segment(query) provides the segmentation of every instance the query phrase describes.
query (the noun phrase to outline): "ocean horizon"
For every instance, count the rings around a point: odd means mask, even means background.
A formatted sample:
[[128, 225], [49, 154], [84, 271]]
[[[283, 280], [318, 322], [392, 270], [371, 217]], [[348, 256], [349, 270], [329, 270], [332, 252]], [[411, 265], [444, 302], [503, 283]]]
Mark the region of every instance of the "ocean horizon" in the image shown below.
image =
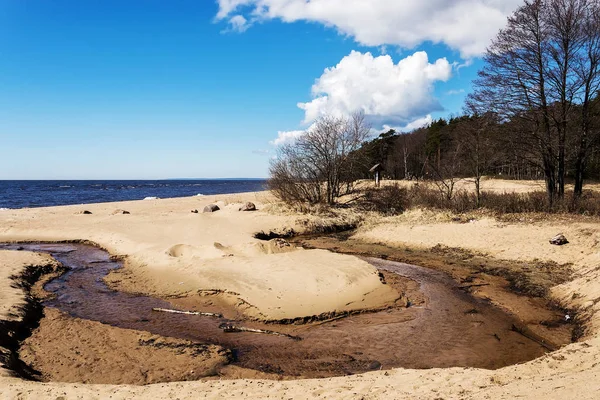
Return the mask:
[[247, 178], [200, 179], [190, 178], [173, 178], [158, 180], [0, 180], [0, 209], [16, 209], [28, 207], [43, 207], [65, 205], [100, 203], [121, 201], [142, 200], [148, 198], [172, 198], [260, 191], [266, 189], [266, 179]]

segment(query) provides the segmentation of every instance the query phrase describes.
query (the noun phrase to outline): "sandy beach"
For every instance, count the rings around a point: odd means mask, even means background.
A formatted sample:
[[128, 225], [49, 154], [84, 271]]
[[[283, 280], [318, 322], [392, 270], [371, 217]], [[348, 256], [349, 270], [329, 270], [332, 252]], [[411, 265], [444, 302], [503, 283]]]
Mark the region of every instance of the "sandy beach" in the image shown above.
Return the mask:
[[[107, 284], [123, 292], [152, 294], [164, 298], [190, 296], [209, 291], [217, 292], [223, 302], [235, 308], [249, 320], [263, 321], [302, 318], [335, 312], [383, 309], [395, 303], [402, 295], [391, 286], [384, 284], [374, 266], [357, 257], [320, 250], [300, 249], [254, 238], [257, 232], [303, 232], [305, 216], [274, 211], [273, 199], [265, 192], [243, 194], [0, 211], [0, 242], [28, 242], [91, 241], [124, 260], [124, 268], [108, 275]], [[596, 220], [582, 218], [572, 221], [554, 218], [506, 222], [487, 216], [477, 216], [467, 223], [459, 223], [440, 213], [414, 210], [397, 217], [383, 217], [363, 224], [350, 238], [358, 242], [427, 251], [440, 245], [471, 252], [490, 259], [532, 263], [553, 262], [558, 266], [569, 265], [573, 272], [568, 281], [550, 288], [550, 297], [564, 308], [576, 309], [586, 329], [581, 340], [532, 361], [496, 370], [456, 368], [422, 370], [398, 369], [341, 377], [287, 381], [253, 379], [210, 380], [151, 384], [146, 386], [116, 385], [118, 380], [107, 378], [103, 385], [86, 385], [81, 383], [33, 382], [10, 376], [8, 371], [1, 371], [0, 398], [182, 398], [402, 398], [571, 398], [594, 399], [599, 391], [600, 319], [597, 314], [600, 295], [598, 245], [600, 238], [600, 227]], [[43, 266], [55, 262], [47, 256], [28, 252], [1, 250], [0, 255], [0, 320], [17, 321], [24, 316], [25, 292], [10, 279], [29, 266]], [[101, 339], [117, 347], [135, 347], [150, 340], [148, 334], [132, 332], [129, 338], [111, 336], [117, 328], [107, 326]], [[64, 318], [52, 310], [47, 326], [41, 323], [47, 334], [68, 329]], [[206, 358], [195, 361], [209, 368], [224, 360], [218, 347], [205, 350]], [[146, 347], [140, 358], [147, 360], [148, 369], [156, 368], [167, 354], [154, 353]], [[536, 184], [518, 183], [516, 190], [511, 184], [494, 181], [493, 191], [531, 190]], [[548, 240], [562, 231], [571, 243], [560, 247], [549, 245]], [[75, 344], [82, 351], [93, 351], [92, 337], [83, 336]], [[248, 201], [256, 202], [259, 212], [240, 212], [239, 206]], [[220, 212], [202, 213], [204, 206], [211, 203], [219, 205]], [[76, 320], [82, 332], [98, 323]], [[25, 353], [25, 361], [36, 359], [34, 352]], [[184, 369], [190, 359], [174, 361]], [[114, 213], [126, 209], [130, 214]]]

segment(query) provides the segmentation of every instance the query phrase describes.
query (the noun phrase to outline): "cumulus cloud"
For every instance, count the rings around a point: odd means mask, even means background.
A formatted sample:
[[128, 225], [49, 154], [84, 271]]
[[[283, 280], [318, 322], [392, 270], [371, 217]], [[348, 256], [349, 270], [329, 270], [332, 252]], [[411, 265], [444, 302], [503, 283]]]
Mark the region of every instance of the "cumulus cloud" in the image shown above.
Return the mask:
[[276, 19], [289, 23], [297, 21], [315, 22], [334, 27], [340, 33], [354, 38], [358, 43], [368, 46], [395, 45], [405, 48], [412, 48], [423, 42], [443, 43], [460, 52], [463, 59], [481, 55], [497, 32], [501, 28], [506, 24], [506, 17], [521, 4], [521, 0], [374, 0], [217, 0], [219, 7], [216, 20], [227, 20], [243, 14], [250, 24], [257, 21], [266, 21]]
[[296, 130], [294, 131], [279, 131], [278, 133], [278, 137], [274, 140], [270, 142], [273, 146], [278, 146], [291, 143], [299, 137], [303, 135], [306, 132], [301, 130]]
[[[370, 53], [352, 52], [335, 66], [325, 69], [323, 74], [316, 80], [312, 88], [313, 101], [296, 104], [305, 112], [304, 124], [309, 125], [308, 131], [316, 119], [325, 115], [344, 117], [361, 110], [367, 119], [373, 126], [373, 133], [378, 135], [378, 129], [382, 128], [387, 131], [393, 127], [398, 131], [410, 131], [432, 123], [431, 112], [444, 110], [432, 94], [435, 82], [448, 80], [452, 74], [452, 66], [444, 57], [430, 64], [427, 53], [417, 52], [395, 63], [389, 55], [374, 56]], [[303, 130], [279, 131], [277, 138], [269, 143], [275, 146], [291, 143], [305, 133]]]
[[452, 75], [452, 66], [444, 57], [430, 64], [426, 52], [418, 52], [401, 60], [396, 65], [389, 55], [375, 57], [370, 53], [361, 53], [353, 50], [350, 55], [343, 58], [335, 67], [327, 68], [312, 88], [313, 101], [303, 103], [298, 103], [298, 107], [305, 111], [304, 123], [310, 123], [324, 115], [346, 116], [356, 111], [363, 111], [368, 119], [376, 125], [403, 125], [432, 112], [442, 110], [441, 104], [432, 95], [434, 83], [438, 81], [447, 81]]

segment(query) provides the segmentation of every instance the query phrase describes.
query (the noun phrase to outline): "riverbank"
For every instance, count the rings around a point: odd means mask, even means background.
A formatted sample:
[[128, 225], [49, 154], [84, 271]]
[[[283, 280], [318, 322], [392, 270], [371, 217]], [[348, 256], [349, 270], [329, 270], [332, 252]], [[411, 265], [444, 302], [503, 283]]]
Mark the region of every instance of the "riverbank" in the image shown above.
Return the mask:
[[[32, 398], [91, 397], [129, 398], [139, 396], [158, 398], [236, 397], [309, 398], [320, 396], [331, 398], [507, 398], [513, 398], [517, 395], [527, 398], [594, 398], [600, 387], [598, 381], [600, 348], [596, 299], [600, 297], [598, 246], [600, 231], [597, 221], [585, 220], [566, 222], [558, 219], [515, 222], [509, 223], [481, 217], [471, 222], [453, 221], [453, 217], [438, 213], [410, 212], [402, 216], [384, 218], [364, 224], [350, 239], [393, 248], [420, 248], [424, 253], [436, 248], [459, 248], [487, 258], [530, 263], [530, 270], [541, 264], [550, 269], [568, 264], [572, 273], [564, 283], [547, 283], [549, 297], [567, 307], [578, 308], [588, 327], [581, 341], [532, 361], [494, 371], [468, 368], [419, 370], [399, 369], [346, 377], [283, 382], [256, 380], [185, 382], [144, 386], [89, 385], [27, 382], [14, 378], [0, 378], [0, 392], [4, 398], [13, 398], [19, 395]], [[240, 227], [247, 226], [241, 218], [253, 220], [251, 229], [240, 232], [224, 216], [228, 213], [205, 215], [216, 225], [205, 235], [206, 226], [198, 228], [198, 215], [190, 213], [190, 208], [201, 208], [198, 199], [163, 200], [114, 205], [85, 205], [92, 215], [77, 214], [83, 207], [10, 211], [0, 213], [1, 225], [0, 237], [12, 240], [59, 240], [87, 238], [97, 242], [99, 232], [105, 231], [106, 244], [100, 243], [114, 254], [128, 255], [126, 268], [131, 271], [115, 280], [114, 284], [134, 288], [138, 271], [145, 271], [139, 282], [158, 294], [186, 293], [185, 288], [178, 292], [179, 282], [161, 281], [155, 266], [144, 265], [142, 253], [148, 250], [157, 254], [197, 237], [215, 241], [211, 236], [218, 236], [221, 242], [244, 235], [244, 243], [256, 243], [248, 239], [254, 232], [293, 229], [302, 230], [303, 224], [296, 221], [303, 216], [260, 213], [241, 214], [234, 207], [245, 201], [254, 201], [260, 208], [271, 201], [263, 194], [254, 194], [231, 199], [229, 215], [241, 221]], [[550, 246], [547, 239], [562, 231], [572, 243], [561, 247]], [[178, 258], [166, 255], [177, 260], [159, 267], [177, 274], [186, 272]], [[256, 245], [230, 246], [247, 257], [251, 250], [256, 252]], [[208, 252], [193, 251], [182, 256], [197, 260], [209, 256]], [[171, 220], [188, 221], [190, 229], [183, 233], [180, 226], [169, 226]], [[155, 241], [163, 237], [178, 238], [175, 242], [162, 242], [160, 251]], [[128, 209], [130, 215], [112, 215], [116, 208]], [[309, 250], [305, 250], [301, 259], [306, 263], [311, 262]], [[43, 263], [33, 257], [25, 263], [34, 265]], [[332, 258], [328, 264], [337, 262], [338, 258]], [[138, 214], [136, 220], [125, 219]], [[256, 273], [269, 272], [257, 268]], [[132, 235], [137, 235], [135, 244]]]

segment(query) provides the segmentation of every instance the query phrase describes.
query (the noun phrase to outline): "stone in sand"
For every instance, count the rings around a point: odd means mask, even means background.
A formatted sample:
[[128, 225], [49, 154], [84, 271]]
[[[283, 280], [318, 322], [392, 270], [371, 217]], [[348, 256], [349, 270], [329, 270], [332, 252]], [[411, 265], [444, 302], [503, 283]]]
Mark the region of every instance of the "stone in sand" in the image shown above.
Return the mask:
[[85, 215], [89, 215], [93, 213], [92, 212], [87, 210], [82, 210], [84, 211], [80, 211], [75, 214], [77, 214], [81, 215], [81, 214]]
[[220, 209], [217, 205], [213, 204], [210, 204], [205, 207], [203, 211], [205, 213], [210, 213], [215, 212], [220, 210]]
[[245, 205], [239, 208], [239, 211], [255, 211], [256, 209], [256, 208], [255, 204], [251, 202], [247, 202]]
[[191, 209], [191, 213], [196, 213], [197, 215], [198, 211], [197, 209], [193, 209], [192, 211]]
[[557, 235], [551, 239], [550, 238], [550, 243], [554, 245], [563, 245], [569, 243], [565, 236], [563, 234], [559, 234]]
[[124, 215], [126, 214], [130, 214], [130, 212], [125, 210], [119, 209], [118, 209], [113, 212], [113, 215], [124, 214]]

